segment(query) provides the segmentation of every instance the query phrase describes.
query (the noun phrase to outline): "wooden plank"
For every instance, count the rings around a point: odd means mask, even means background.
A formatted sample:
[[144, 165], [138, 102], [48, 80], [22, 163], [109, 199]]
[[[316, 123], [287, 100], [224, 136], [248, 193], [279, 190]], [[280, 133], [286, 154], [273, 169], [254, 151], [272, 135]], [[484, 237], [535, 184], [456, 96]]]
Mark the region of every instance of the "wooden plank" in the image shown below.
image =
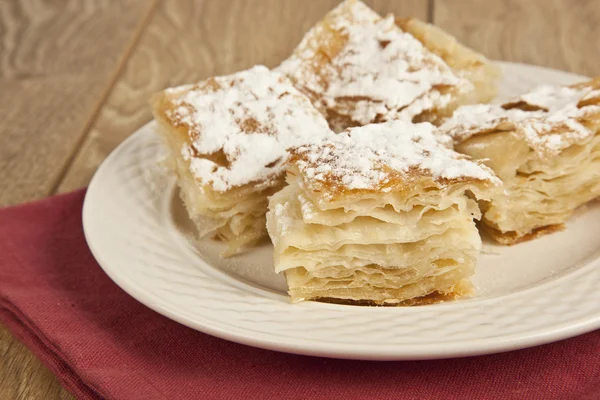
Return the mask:
[[21, 343], [14, 339], [8, 331], [0, 325], [0, 399], [73, 399], [72, 395], [64, 389], [49, 370]]
[[[288, 56], [308, 29], [340, 1], [336, 0], [308, 1], [300, 0], [272, 0], [254, 1], [242, 0], [220, 1], [179, 0], [161, 4], [158, 9], [108, 99], [76, 159], [57, 191], [63, 192], [87, 185], [97, 167], [112, 150], [131, 133], [152, 118], [147, 101], [152, 94], [166, 87], [202, 79], [217, 74], [226, 74], [260, 63], [272, 67]], [[374, 0], [366, 2], [382, 14], [391, 12], [404, 16], [416, 16], [426, 20], [428, 13], [426, 0]]]
[[74, 150], [80, 142], [90, 121], [97, 112], [123, 61], [129, 52], [154, 2], [145, 0], [85, 0], [67, 0], [59, 2], [13, 0], [0, 2], [0, 113], [2, 145], [0, 151], [0, 207], [48, 195], [62, 176]]
[[[0, 207], [45, 196], [50, 193], [64, 173], [64, 170], [111, 86], [154, 5], [154, 1], [142, 0], [67, 0], [59, 2], [13, 0], [0, 2], [0, 114], [0, 141]], [[2, 326], [0, 326], [0, 399], [72, 399], [71, 395], [61, 386], [49, 370]]]
[[586, 75], [600, 75], [600, 8], [597, 0], [530, 0], [526, 1], [516, 0], [493, 1], [477, 0], [435, 0], [433, 10], [433, 23], [455, 35], [462, 42], [494, 59], [521, 62], [562, 69]]

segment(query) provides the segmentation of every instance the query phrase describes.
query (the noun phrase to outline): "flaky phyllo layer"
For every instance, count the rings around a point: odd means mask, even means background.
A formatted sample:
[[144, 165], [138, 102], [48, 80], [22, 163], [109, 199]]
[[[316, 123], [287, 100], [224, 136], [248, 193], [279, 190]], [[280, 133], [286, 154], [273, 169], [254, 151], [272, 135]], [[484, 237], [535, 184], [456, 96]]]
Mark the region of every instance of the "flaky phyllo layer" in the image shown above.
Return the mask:
[[281, 188], [284, 183], [282, 179], [271, 181], [262, 187], [253, 184], [249, 184], [222, 192], [214, 190], [210, 185], [202, 184], [191, 170], [190, 159], [182, 155], [182, 149], [190, 145], [186, 134], [178, 134], [178, 131], [159, 119], [161, 124], [160, 131], [169, 150], [168, 166], [176, 173], [178, 179], [179, 193], [187, 210], [189, 216], [196, 226], [200, 238], [209, 235], [227, 243], [228, 247], [223, 256], [232, 255], [259, 241], [266, 234], [265, 223], [265, 215], [268, 205], [267, 197]]
[[333, 134], [324, 119], [305, 96], [296, 90], [286, 77], [261, 66], [227, 76], [211, 78], [199, 83], [166, 90], [153, 98], [154, 115], [160, 125], [160, 132], [170, 150], [169, 163], [177, 174], [180, 193], [191, 219], [195, 222], [201, 235], [209, 234], [228, 243], [228, 249], [224, 255], [231, 255], [244, 249], [266, 236], [265, 218], [268, 202], [266, 198], [284, 186], [285, 163], [289, 157], [287, 149]]
[[[472, 275], [480, 245], [480, 238], [472, 220], [480, 215], [476, 202], [465, 195], [465, 187], [453, 192], [432, 186], [415, 190], [422, 193], [409, 199], [393, 192], [385, 195], [369, 194], [353, 197], [325, 208], [316, 204], [315, 194], [306, 190], [296, 172], [292, 170], [289, 185], [271, 198], [271, 212], [268, 226], [275, 248], [274, 264], [277, 272], [285, 271], [292, 301], [320, 298], [330, 298], [361, 301], [368, 300], [378, 304], [399, 303], [434, 294], [451, 297], [470, 293], [469, 277]], [[435, 195], [427, 196], [427, 190], [436, 191]]]
[[[285, 272], [292, 301], [315, 299], [331, 301], [379, 304], [418, 304], [469, 295], [473, 290], [470, 283], [481, 242], [473, 220], [481, 215], [475, 198], [486, 199], [498, 183], [489, 170], [463, 158], [434, 140], [430, 124], [414, 125], [396, 122], [354, 129], [324, 143], [297, 149], [288, 173], [288, 186], [270, 198], [267, 227], [275, 248], [274, 263], [277, 272]], [[428, 164], [429, 157], [438, 157], [441, 163]], [[401, 165], [390, 160], [404, 160]]]
[[512, 244], [560, 229], [577, 208], [600, 195], [600, 80], [596, 79], [585, 83], [568, 87], [543, 87], [502, 105], [469, 106], [459, 109], [454, 117], [441, 126], [441, 130], [452, 135], [456, 143], [456, 150], [487, 163], [504, 182], [504, 191], [497, 193], [484, 211], [483, 221], [494, 238], [503, 244]]
[[360, 1], [347, 0], [330, 12], [307, 33], [292, 55], [279, 66], [278, 70], [286, 74], [326, 117], [334, 130], [340, 131], [347, 127], [358, 126], [397, 119], [408, 121], [437, 121], [450, 114], [458, 105], [489, 101], [496, 94], [496, 80], [499, 74], [491, 62], [481, 55], [457, 43], [455, 39], [439, 29], [415, 19], [396, 21], [392, 15], [383, 18]]

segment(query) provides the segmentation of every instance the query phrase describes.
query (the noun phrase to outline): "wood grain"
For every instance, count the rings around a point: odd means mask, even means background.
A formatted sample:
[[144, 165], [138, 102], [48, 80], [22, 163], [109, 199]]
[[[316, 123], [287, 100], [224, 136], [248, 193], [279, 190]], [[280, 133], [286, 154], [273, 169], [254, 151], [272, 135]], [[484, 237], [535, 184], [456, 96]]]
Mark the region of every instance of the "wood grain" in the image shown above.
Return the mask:
[[152, 7], [153, 2], [145, 0], [86, 0], [68, 0], [57, 2], [36, 0], [0, 1], [0, 107], [2, 145], [0, 149], [0, 206], [12, 204], [45, 196], [53, 190], [69, 162], [71, 154], [81, 140], [88, 124], [99, 108], [103, 99], [135, 40], [135, 36]]
[[45, 367], [41, 363], [23, 344], [14, 339], [8, 331], [0, 324], [0, 399], [60, 399], [62, 400], [73, 399], [73, 396], [61, 386], [51, 372]]
[[596, 0], [537, 0], [533, 1], [511, 0], [496, 1], [476, 0], [434, 0], [433, 22], [437, 25], [453, 34], [462, 42], [494, 59], [521, 62], [566, 70], [590, 76], [600, 76], [600, 3]]
[[[69, 0], [58, 2], [34, 0], [0, 1], [0, 120], [2, 124], [0, 131], [0, 206], [13, 204], [46, 196], [51, 193], [69, 164], [73, 152], [87, 131], [87, 127], [101, 105], [154, 5], [154, 1], [140, 0]], [[0, 399], [66, 399], [72, 397], [57, 381], [49, 370], [4, 328], [0, 324]]]
[[[337, 4], [339, 0], [308, 1], [300, 0], [241, 0], [217, 1], [180, 0], [162, 4], [157, 10], [93, 126], [65, 179], [58, 188], [59, 193], [87, 185], [97, 167], [112, 150], [130, 134], [152, 118], [147, 99], [154, 93], [164, 88], [201, 79], [218, 74], [227, 74], [259, 63], [272, 67], [288, 56], [301, 39], [304, 33], [330, 9]], [[391, 0], [375, 0], [366, 2], [378, 11], [384, 14], [391, 12], [406, 16], [413, 15], [425, 19], [428, 13], [426, 1], [416, 0], [395, 1]]]

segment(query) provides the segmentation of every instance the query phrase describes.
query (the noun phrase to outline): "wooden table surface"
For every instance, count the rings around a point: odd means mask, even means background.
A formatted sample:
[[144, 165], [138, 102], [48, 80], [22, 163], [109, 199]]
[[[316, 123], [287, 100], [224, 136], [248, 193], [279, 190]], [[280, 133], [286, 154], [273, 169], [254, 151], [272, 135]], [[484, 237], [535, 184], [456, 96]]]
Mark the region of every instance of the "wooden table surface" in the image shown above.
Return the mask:
[[[86, 186], [97, 167], [120, 142], [152, 118], [147, 104], [148, 96], [163, 88], [219, 74], [229, 73], [260, 63], [273, 67], [289, 54], [307, 29], [339, 0], [46, 0], [1, 0], [0, 9], [0, 206], [7, 206]], [[414, 16], [433, 22], [456, 36], [462, 42], [494, 59], [516, 61], [557, 68], [587, 75], [600, 75], [600, 1], [593, 0], [372, 0], [366, 2], [381, 13], [391, 12], [403, 16]], [[73, 398], [30, 352], [0, 325], [0, 399], [68, 399]]]

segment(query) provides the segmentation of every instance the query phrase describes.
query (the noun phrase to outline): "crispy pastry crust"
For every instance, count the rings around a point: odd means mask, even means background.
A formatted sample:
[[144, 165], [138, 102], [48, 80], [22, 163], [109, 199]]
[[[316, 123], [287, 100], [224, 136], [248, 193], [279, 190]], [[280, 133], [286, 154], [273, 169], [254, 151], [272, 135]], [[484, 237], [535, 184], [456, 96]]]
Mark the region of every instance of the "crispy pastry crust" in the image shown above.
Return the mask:
[[540, 227], [535, 229], [529, 233], [520, 236], [517, 232], [502, 232], [486, 224], [480, 224], [480, 227], [487, 233], [497, 242], [504, 245], [513, 245], [536, 239], [542, 236], [554, 233], [565, 229], [564, 224], [559, 224]]
[[482, 161], [495, 171], [504, 184], [504, 190], [497, 193], [485, 207], [482, 221], [493, 239], [502, 244], [510, 245], [530, 240], [561, 230], [577, 208], [600, 195], [600, 77], [569, 86], [543, 86], [503, 104], [478, 105], [461, 107], [438, 130], [452, 137], [457, 151]]
[[331, 11], [307, 33], [292, 55], [276, 69], [289, 76], [296, 86], [309, 97], [315, 106], [324, 114], [335, 131], [340, 131], [346, 128], [398, 119], [416, 122], [439, 122], [460, 105], [488, 101], [495, 96], [499, 73], [497, 68], [483, 56], [461, 45], [450, 35], [433, 26], [417, 20], [394, 20], [393, 16], [381, 17], [360, 1], [347, 0]]

